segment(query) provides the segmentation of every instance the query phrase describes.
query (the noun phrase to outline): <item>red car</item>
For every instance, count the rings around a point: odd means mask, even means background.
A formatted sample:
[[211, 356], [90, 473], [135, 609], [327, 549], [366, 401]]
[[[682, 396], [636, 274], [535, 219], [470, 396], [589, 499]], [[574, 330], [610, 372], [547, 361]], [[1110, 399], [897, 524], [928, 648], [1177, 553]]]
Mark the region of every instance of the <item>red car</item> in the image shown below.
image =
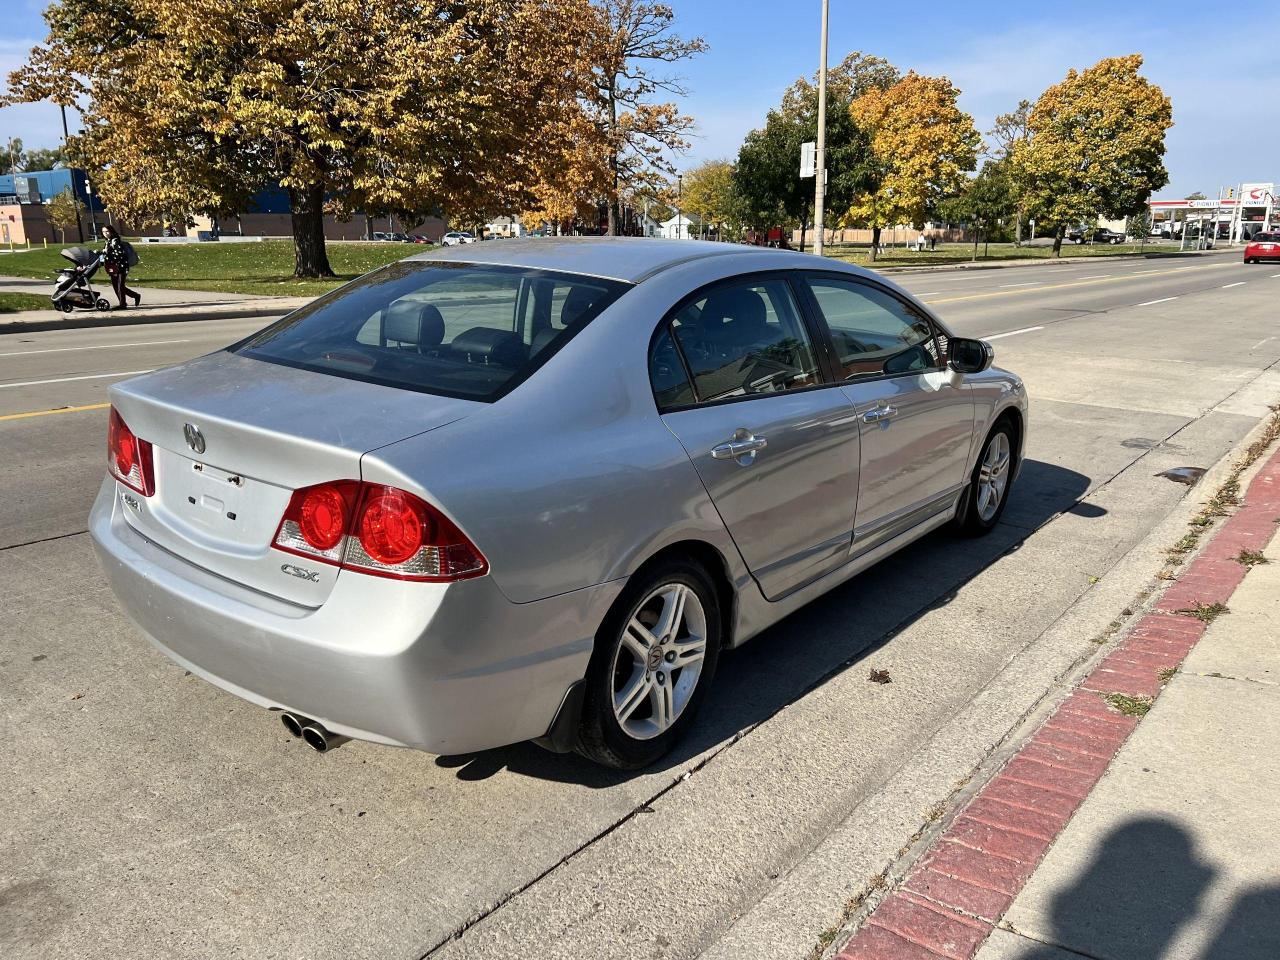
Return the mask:
[[1247, 264], [1256, 262], [1273, 261], [1280, 261], [1280, 233], [1258, 233], [1252, 237], [1246, 246], [1244, 252], [1243, 262]]

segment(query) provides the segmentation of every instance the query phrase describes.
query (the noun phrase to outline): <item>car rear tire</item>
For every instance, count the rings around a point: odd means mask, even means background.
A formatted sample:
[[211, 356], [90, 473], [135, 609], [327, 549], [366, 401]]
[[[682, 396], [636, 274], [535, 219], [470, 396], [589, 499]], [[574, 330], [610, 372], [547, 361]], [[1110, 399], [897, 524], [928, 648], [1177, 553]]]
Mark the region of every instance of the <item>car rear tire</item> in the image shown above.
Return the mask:
[[955, 521], [956, 530], [964, 536], [981, 536], [990, 532], [1000, 520], [1006, 506], [1017, 464], [1017, 454], [1015, 430], [1011, 421], [1006, 417], [997, 422], [986, 439], [976, 463]]
[[598, 632], [588, 672], [577, 751], [591, 760], [616, 769], [636, 769], [653, 763], [672, 749], [693, 721], [713, 679], [721, 643], [721, 614], [718, 592], [703, 566], [686, 559], [671, 559], [641, 571], [622, 592]]

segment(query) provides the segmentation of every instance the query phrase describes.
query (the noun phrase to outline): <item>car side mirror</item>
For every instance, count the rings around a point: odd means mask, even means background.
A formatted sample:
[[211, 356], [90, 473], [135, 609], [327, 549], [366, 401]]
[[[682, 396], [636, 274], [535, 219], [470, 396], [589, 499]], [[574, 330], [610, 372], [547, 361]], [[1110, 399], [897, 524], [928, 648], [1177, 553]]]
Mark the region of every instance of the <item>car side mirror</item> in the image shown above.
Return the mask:
[[949, 359], [948, 364], [951, 369], [962, 374], [973, 374], [980, 373], [991, 367], [994, 361], [994, 349], [987, 341], [977, 339], [952, 337], [949, 341], [948, 348]]

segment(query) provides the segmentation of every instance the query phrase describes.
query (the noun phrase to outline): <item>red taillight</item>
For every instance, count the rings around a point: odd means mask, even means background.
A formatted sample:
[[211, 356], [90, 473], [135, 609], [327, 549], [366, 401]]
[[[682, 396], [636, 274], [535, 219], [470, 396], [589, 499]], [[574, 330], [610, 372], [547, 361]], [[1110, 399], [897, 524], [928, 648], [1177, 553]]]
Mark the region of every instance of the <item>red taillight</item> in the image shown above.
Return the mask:
[[313, 486], [295, 491], [284, 513], [274, 541], [274, 546], [285, 551], [337, 564], [342, 561], [343, 542], [360, 489], [359, 481], [345, 480]]
[[114, 478], [136, 492], [148, 497], [154, 494], [153, 446], [147, 441], [137, 438], [112, 406], [109, 420], [108, 443], [108, 471]]
[[413, 494], [394, 487], [347, 480], [313, 486], [294, 492], [273, 542], [276, 548], [365, 573], [411, 580], [446, 582], [484, 575], [488, 570], [487, 561], [470, 540], [436, 508]]
[[323, 485], [307, 490], [299, 507], [299, 526], [301, 535], [308, 544], [319, 550], [330, 550], [338, 544], [344, 532], [349, 505], [344, 498], [342, 492], [333, 485]]
[[366, 496], [360, 515], [358, 531], [360, 545], [370, 558], [382, 565], [400, 565], [413, 556], [423, 545], [425, 522], [429, 524], [429, 519], [420, 515], [418, 506], [410, 501], [406, 495], [392, 488], [384, 488], [388, 491]]

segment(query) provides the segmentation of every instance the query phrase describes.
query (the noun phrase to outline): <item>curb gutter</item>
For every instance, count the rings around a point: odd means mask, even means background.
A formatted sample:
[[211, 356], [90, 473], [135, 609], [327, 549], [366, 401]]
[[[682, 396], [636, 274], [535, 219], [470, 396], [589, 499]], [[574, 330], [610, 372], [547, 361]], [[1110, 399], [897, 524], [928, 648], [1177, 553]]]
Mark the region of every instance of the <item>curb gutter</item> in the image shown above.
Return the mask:
[[73, 315], [66, 319], [0, 322], [0, 336], [16, 334], [62, 330], [71, 330], [169, 323], [258, 318], [277, 318], [298, 308], [294, 305], [267, 305], [258, 307], [240, 308], [231, 307], [204, 312], [190, 311], [160, 311], [127, 317], [124, 312], [113, 312], [101, 315], [86, 313], [81, 317]]
[[[1213, 535], [1207, 545], [1126, 634], [955, 817], [894, 890], [885, 896], [835, 956], [839, 960], [969, 960], [981, 947], [1082, 802], [1087, 797], [1167, 681], [1203, 635], [1211, 618], [1223, 609], [1249, 569], [1236, 559], [1244, 552], [1259, 551], [1276, 535], [1280, 511], [1280, 451], [1274, 451], [1253, 477], [1242, 505]], [[1220, 492], [1200, 517], [1218, 516], [1224, 493]], [[1224, 488], [1227, 495], [1247, 464], [1234, 471]]]

